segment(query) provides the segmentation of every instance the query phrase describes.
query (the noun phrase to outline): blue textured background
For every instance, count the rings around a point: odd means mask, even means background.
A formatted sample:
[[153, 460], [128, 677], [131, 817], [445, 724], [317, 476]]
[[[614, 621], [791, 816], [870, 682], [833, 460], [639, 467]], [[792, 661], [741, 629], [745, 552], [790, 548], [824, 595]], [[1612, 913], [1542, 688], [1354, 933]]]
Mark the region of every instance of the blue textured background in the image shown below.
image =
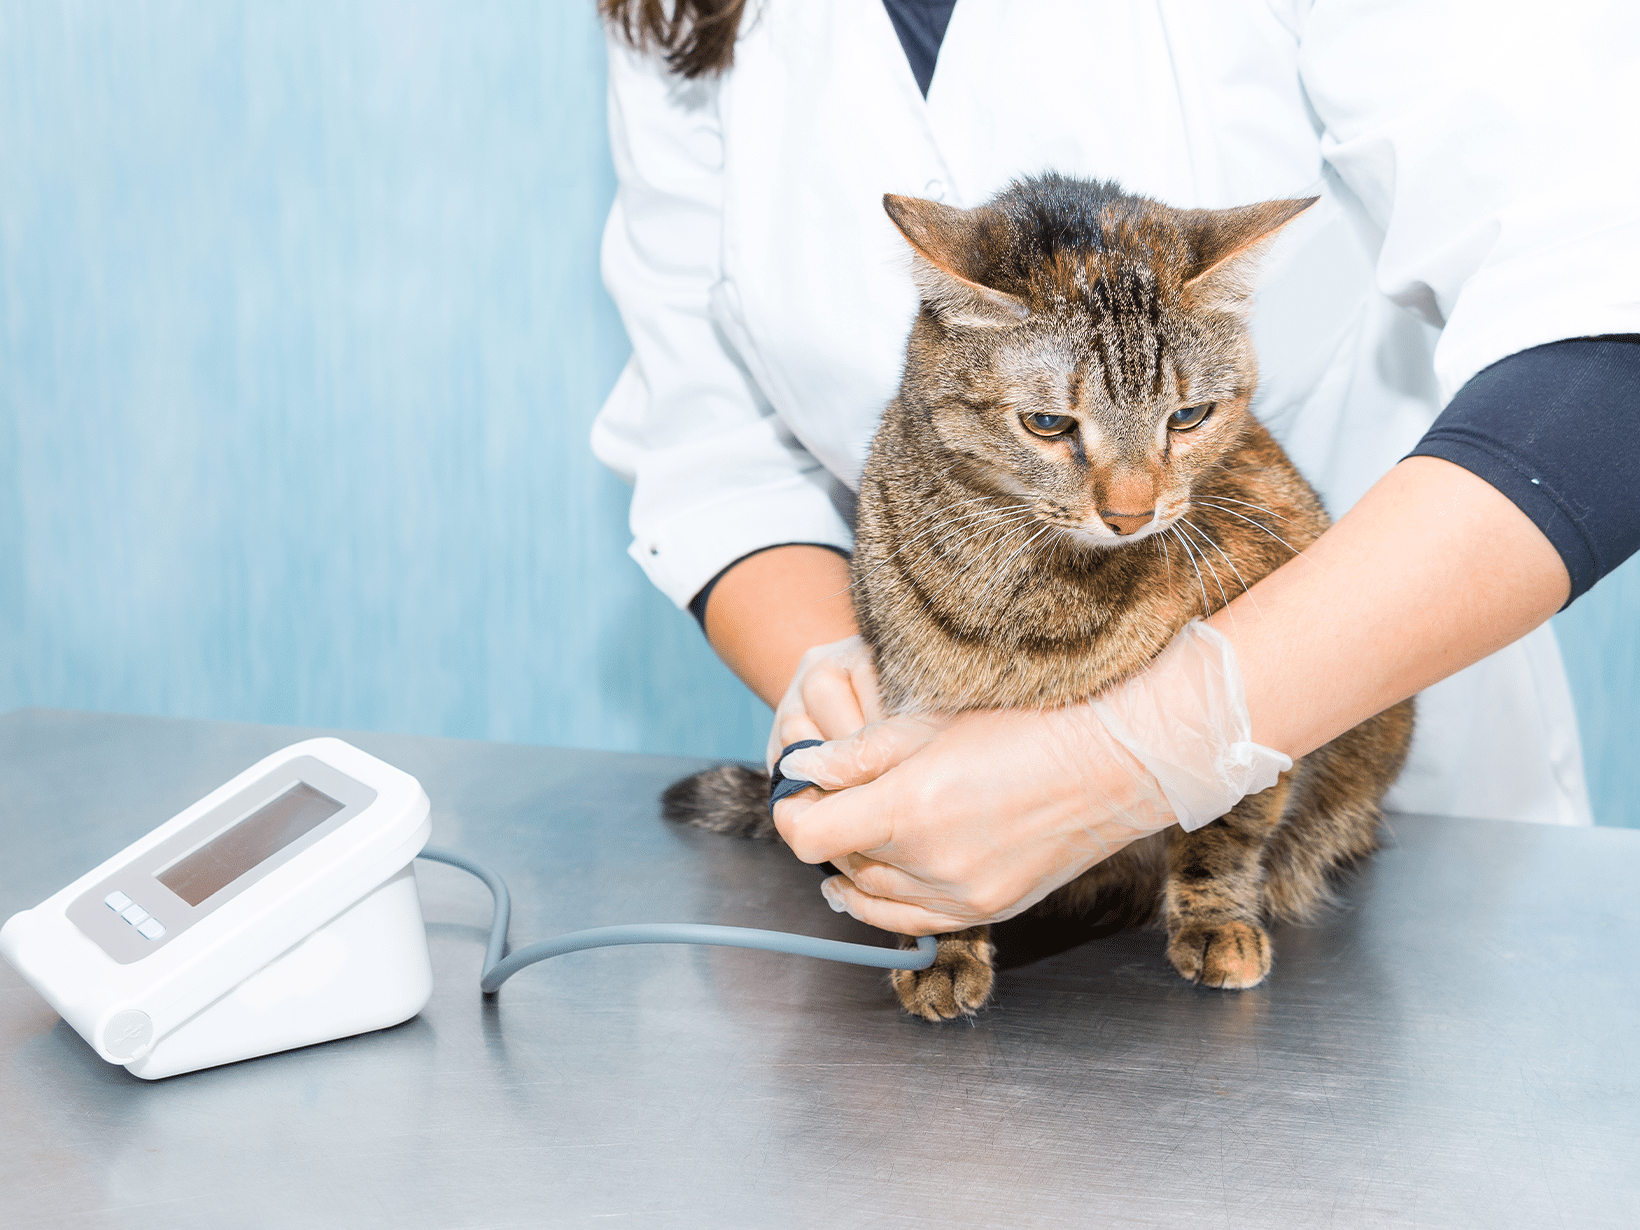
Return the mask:
[[[592, 747], [752, 756], [761, 748], [766, 712], [710, 657], [692, 623], [657, 596], [625, 556], [625, 489], [589, 457], [586, 428], [626, 354], [625, 338], [597, 278], [597, 240], [613, 186], [604, 137], [602, 51], [591, 0], [279, 0], [0, 0], [0, 708], [29, 704], [429, 733]], [[1596, 809], [1605, 822], [1640, 825], [1640, 795], [1626, 774], [1624, 725], [1640, 694], [1640, 575], [1632, 564], [1559, 620], [1582, 712]]]

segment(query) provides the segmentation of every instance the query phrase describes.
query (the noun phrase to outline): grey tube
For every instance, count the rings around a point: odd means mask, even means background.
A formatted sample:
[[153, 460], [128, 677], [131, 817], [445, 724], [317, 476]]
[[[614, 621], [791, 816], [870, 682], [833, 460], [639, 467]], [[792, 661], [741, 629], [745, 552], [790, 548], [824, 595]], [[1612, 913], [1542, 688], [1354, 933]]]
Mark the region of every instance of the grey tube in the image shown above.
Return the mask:
[[524, 947], [503, 958], [510, 915], [510, 897], [504, 882], [493, 871], [453, 851], [427, 846], [419, 857], [454, 866], [482, 878], [490, 888], [496, 904], [480, 987], [485, 994], [493, 994], [509, 977], [531, 964], [571, 952], [598, 947], [640, 944], [694, 944], [745, 948], [781, 952], [879, 968], [915, 970], [931, 967], [937, 954], [937, 941], [931, 936], [920, 937], [914, 950], [885, 948], [768, 930], [688, 923], [660, 923], [611, 926], [568, 933]]
[[504, 881], [492, 870], [455, 852], [441, 848], [425, 847], [418, 857], [454, 866], [482, 879], [490, 890], [494, 901], [491, 931], [482, 969], [487, 972], [497, 965], [505, 956], [507, 935], [510, 924], [510, 893]]

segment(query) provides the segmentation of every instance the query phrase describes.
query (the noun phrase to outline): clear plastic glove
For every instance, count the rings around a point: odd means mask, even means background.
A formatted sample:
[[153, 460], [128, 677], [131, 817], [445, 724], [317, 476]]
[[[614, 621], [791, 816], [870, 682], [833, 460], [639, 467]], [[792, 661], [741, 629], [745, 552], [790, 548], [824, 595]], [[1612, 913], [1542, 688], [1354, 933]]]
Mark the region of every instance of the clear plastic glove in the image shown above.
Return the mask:
[[1192, 621], [1145, 671], [1090, 703], [1057, 710], [972, 712], [948, 720], [901, 716], [870, 724], [849, 738], [794, 752], [780, 764], [783, 774], [819, 783], [833, 793], [802, 792], [776, 806], [776, 826], [799, 858], [812, 863], [830, 861], [842, 872], [821, 886], [832, 906], [875, 926], [911, 935], [946, 932], [1012, 917], [1128, 843], [1177, 822], [1192, 829], [1219, 817], [1247, 794], [1268, 788], [1293, 762], [1281, 753], [1253, 743], [1234, 650], [1220, 632]]
[[806, 650], [789, 685], [776, 710], [766, 752], [766, 767], [772, 770], [783, 748], [804, 740], [837, 740], [853, 734], [882, 716], [873, 654], [861, 636], [855, 636]]

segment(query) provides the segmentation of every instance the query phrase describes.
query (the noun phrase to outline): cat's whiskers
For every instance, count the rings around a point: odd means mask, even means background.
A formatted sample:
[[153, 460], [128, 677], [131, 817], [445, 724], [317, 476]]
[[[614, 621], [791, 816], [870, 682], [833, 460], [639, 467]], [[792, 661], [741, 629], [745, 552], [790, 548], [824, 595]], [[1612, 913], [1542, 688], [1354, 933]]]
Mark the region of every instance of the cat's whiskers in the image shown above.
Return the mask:
[[[1011, 539], [1023, 529], [1027, 529], [1035, 519], [1034, 515], [1015, 524], [1010, 525], [1006, 531], [996, 542], [988, 544], [976, 554], [974, 558], [951, 574], [950, 580], [954, 580], [977, 565], [984, 563], [1002, 550]], [[919, 609], [919, 613], [925, 613], [942, 591], [934, 590]]]
[[[1029, 508], [1013, 509], [1013, 515], [993, 519], [985, 523], [975, 523], [961, 529], [976, 531], [968, 536], [966, 545], [972, 548], [979, 539], [1005, 531], [1000, 537], [979, 547], [982, 552], [993, 548], [1010, 537], [1016, 530], [1037, 520], [1036, 515]], [[954, 533], [941, 541], [941, 545], [950, 544], [958, 535]], [[966, 571], [977, 561], [971, 561], [957, 570], [957, 574]], [[925, 549], [933, 544], [924, 543]]]
[[[883, 560], [868, 572], [852, 581], [845, 587], [821, 601], [836, 597], [867, 581], [892, 562], [895, 556], [944, 529], [970, 522], [965, 528], [978, 528], [988, 523], [1005, 525], [1014, 514], [1032, 515], [1028, 505], [1014, 503], [999, 509], [971, 509], [935, 522], [912, 537], [894, 547]], [[996, 499], [1000, 497], [988, 495], [958, 502], [968, 504]]]
[[1040, 525], [1039, 519], [1033, 514], [1009, 525], [1007, 531], [984, 545], [977, 555], [952, 575], [959, 575], [989, 562], [1004, 552], [1021, 532], [1031, 529], [1033, 525]]
[[1203, 601], [1203, 616], [1211, 614], [1211, 607], [1199, 565], [1196, 560], [1196, 555], [1188, 540], [1183, 534], [1180, 526], [1176, 524], [1166, 532], [1170, 534], [1179, 533], [1178, 540], [1184, 548], [1197, 575]]
[[1196, 503], [1209, 507], [1214, 507], [1219, 511], [1238, 518], [1257, 528], [1285, 547], [1295, 555], [1325, 570], [1327, 566], [1317, 561], [1292, 545], [1258, 521], [1235, 510], [1217, 505], [1209, 498], [1197, 498]]
[[[951, 575], [953, 579], [977, 567], [987, 565], [1005, 550], [1022, 530], [1028, 530], [1037, 519], [1034, 514], [1013, 525], [993, 542], [989, 543], [971, 560]], [[1009, 562], [1047, 530], [1056, 528], [1050, 525], [1043, 525], [1010, 554], [981, 591], [966, 601], [969, 606], [977, 605], [981, 598], [988, 592]], [[936, 595], [932, 595], [922, 608], [925, 612]]]
[[915, 545], [927, 546], [930, 539], [948, 529], [953, 531], [943, 541], [948, 542], [959, 534], [969, 531], [991, 530], [1016, 520], [1029, 518], [1032, 514], [1028, 506], [1015, 504], [999, 510], [974, 510], [934, 523], [890, 552], [890, 558]]
[[1051, 523], [1046, 523], [1009, 556], [997, 569], [991, 579], [972, 601], [976, 606], [1004, 576], [1009, 565], [1021, 553], [1045, 533], [1060, 530]]
[[1262, 620], [1262, 613], [1245, 579], [1240, 572], [1234, 561], [1215, 540], [1200, 526], [1184, 517], [1179, 518], [1219, 553], [1236, 577], [1249, 601]]
[[954, 514], [934, 521], [894, 549], [897, 552], [942, 529], [967, 522], [978, 524], [995, 517], [1005, 516], [1027, 507], [1016, 501], [1011, 501], [999, 508], [973, 508], [965, 506], [1006, 497], [980, 496], [951, 506], [947, 511]]
[[1005, 520], [1017, 514], [1029, 514], [1031, 510], [1028, 504], [1013, 502], [1001, 508], [983, 509], [969, 509], [933, 523], [901, 544], [891, 554], [909, 547], [942, 530], [955, 526], [965, 528], [977, 528], [993, 521]]
[[1216, 494], [1209, 497], [1201, 497], [1197, 502], [1206, 502], [1210, 500], [1221, 500], [1240, 505], [1291, 524], [1296, 525], [1298, 524], [1264, 506], [1220, 494]]
[[[1228, 595], [1216, 568], [1211, 563], [1210, 558], [1203, 550], [1202, 557], [1207, 564], [1209, 573], [1214, 576], [1215, 582], [1220, 591], [1223, 607], [1228, 607], [1230, 602]], [[1181, 517], [1178, 524], [1181, 530], [1188, 529], [1217, 549], [1217, 545], [1196, 526], [1186, 518]]]

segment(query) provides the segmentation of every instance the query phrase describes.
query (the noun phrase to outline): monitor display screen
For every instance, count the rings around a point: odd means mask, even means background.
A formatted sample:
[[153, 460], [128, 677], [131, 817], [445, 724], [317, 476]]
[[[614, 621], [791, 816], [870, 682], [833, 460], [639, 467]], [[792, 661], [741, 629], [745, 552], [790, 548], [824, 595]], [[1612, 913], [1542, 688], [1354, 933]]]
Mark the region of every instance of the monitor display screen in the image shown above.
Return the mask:
[[304, 782], [298, 782], [196, 850], [156, 874], [157, 880], [194, 907], [311, 831], [343, 809], [344, 805]]

